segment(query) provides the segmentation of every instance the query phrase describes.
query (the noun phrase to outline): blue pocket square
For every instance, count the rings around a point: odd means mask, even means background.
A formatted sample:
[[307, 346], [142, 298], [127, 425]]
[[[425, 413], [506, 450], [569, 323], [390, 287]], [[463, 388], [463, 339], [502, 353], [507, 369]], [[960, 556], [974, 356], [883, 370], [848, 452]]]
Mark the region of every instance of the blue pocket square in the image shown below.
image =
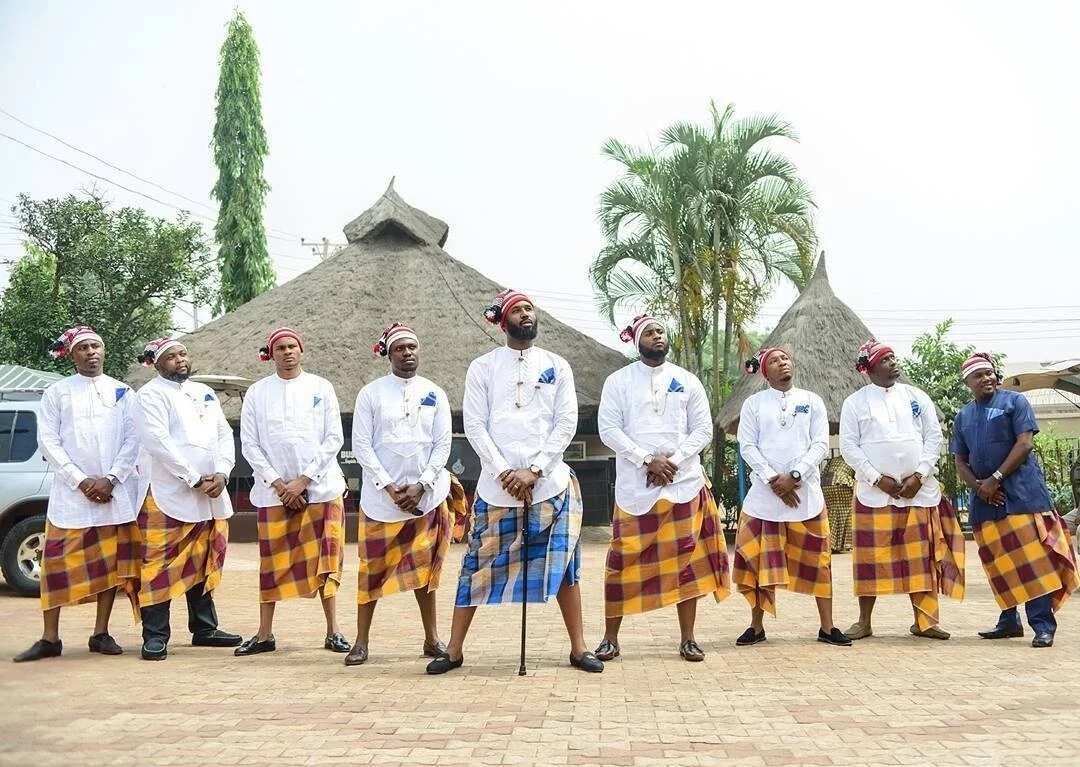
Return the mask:
[[118, 387], [115, 391], [115, 401], [118, 402], [127, 394], [128, 388], [126, 387]]
[[997, 418], [1004, 415], [1005, 411], [1001, 409], [995, 408], [987, 408], [987, 420], [989, 421]]
[[796, 406], [794, 411], [796, 415], [800, 413], [809, 414], [810, 412], [810, 404], [801, 404]]
[[431, 391], [420, 401], [420, 406], [427, 406], [431, 407], [435, 406], [437, 402], [437, 398], [435, 392]]
[[538, 383], [553, 384], [556, 380], [556, 374], [555, 369], [551, 367], [541, 373], [538, 379]]
[[321, 401], [321, 397], [317, 395], [314, 395], [313, 400], [313, 407], [318, 406]]
[[913, 417], [919, 417], [922, 411], [920, 405], [916, 400], [912, 400], [910, 403], [911, 410]]
[[212, 393], [207, 393], [204, 397], [204, 401], [208, 402], [213, 401], [214, 401], [215, 397]]
[[672, 378], [668, 388], [668, 392], [684, 392], [685, 388], [681, 382], [674, 378]]

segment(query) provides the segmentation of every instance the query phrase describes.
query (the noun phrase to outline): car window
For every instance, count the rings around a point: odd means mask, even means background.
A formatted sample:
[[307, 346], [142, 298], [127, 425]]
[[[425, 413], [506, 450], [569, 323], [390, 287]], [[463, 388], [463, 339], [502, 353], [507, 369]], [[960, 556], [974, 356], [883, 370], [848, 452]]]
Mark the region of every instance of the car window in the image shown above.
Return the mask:
[[10, 452], [10, 462], [17, 462], [26, 461], [33, 457], [37, 449], [36, 414], [31, 411], [16, 411], [17, 414]]
[[11, 443], [12, 439], [14, 420], [16, 415], [15, 411], [0, 411], [0, 462], [5, 462], [9, 461]]

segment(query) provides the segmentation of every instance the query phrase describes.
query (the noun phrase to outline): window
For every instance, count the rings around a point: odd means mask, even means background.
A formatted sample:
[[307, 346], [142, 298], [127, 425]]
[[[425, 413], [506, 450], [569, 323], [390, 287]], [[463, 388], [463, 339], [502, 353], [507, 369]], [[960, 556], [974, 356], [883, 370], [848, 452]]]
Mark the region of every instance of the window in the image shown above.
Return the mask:
[[36, 416], [32, 411], [0, 411], [0, 462], [21, 462], [29, 460], [35, 453], [37, 449]]

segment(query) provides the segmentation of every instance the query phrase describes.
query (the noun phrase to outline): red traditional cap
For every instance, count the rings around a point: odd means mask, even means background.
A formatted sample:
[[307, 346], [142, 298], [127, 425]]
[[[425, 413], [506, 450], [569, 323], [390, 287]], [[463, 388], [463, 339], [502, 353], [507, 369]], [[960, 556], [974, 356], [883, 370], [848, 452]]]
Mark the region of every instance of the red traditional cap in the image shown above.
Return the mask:
[[270, 332], [267, 338], [266, 345], [260, 348], [259, 353], [260, 360], [269, 362], [272, 358], [272, 351], [277, 341], [286, 338], [292, 338], [296, 340], [302, 353], [303, 349], [303, 342], [299, 333], [291, 328], [285, 327], [280, 327]]
[[404, 324], [395, 322], [386, 327], [380, 337], [375, 343], [372, 348], [374, 354], [387, 357], [393, 344], [397, 341], [405, 339], [410, 339], [419, 344], [419, 340], [413, 330]]
[[859, 348], [855, 369], [860, 372], [864, 373], [868, 373], [882, 358], [891, 353], [895, 354], [894, 349], [886, 344], [877, 342], [875, 339], [871, 338]]
[[513, 307], [522, 302], [534, 303], [525, 293], [511, 289], [506, 289], [497, 295], [490, 306], [484, 312], [485, 319], [492, 324], [497, 324], [505, 331], [506, 323], [506, 318]]
[[780, 347], [765, 347], [759, 351], [757, 355], [749, 360], [744, 365], [744, 369], [747, 374], [753, 374], [757, 372], [761, 372], [762, 376], [766, 377], [767, 364], [770, 357], [777, 353], [786, 351]]
[[147, 343], [142, 354], [135, 359], [145, 366], [150, 367], [154, 365], [155, 360], [168, 350], [176, 346], [184, 346], [180, 340], [167, 337], [163, 337]]
[[102, 338], [93, 328], [83, 325], [79, 325], [68, 329], [49, 347], [49, 354], [55, 359], [64, 358], [80, 343], [87, 340], [95, 340], [104, 345]]
[[642, 314], [634, 317], [633, 322], [620, 332], [620, 339], [625, 342], [633, 342], [635, 346], [639, 345], [641, 336], [647, 327], [651, 324], [663, 325], [658, 320], [647, 314]]
[[969, 375], [978, 371], [988, 369], [996, 372], [992, 357], [988, 352], [975, 352], [961, 365], [961, 373], [962, 379], [966, 380]]

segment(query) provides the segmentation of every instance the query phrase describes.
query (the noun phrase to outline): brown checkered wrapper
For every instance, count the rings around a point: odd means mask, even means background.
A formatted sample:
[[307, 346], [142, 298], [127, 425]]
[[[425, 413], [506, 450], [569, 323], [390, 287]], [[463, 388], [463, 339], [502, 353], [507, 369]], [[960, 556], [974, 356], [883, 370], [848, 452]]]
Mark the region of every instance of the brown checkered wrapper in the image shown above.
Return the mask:
[[472, 508], [468, 503], [465, 489], [456, 475], [451, 474], [450, 496], [446, 499], [453, 516], [453, 524], [452, 539], [454, 543], [460, 543], [466, 540], [471, 530], [473, 515]]
[[776, 589], [780, 588], [817, 597], [832, 598], [830, 530], [827, 509], [823, 509], [816, 517], [802, 521], [772, 521], [755, 518], [744, 512], [741, 517], [735, 545], [732, 581], [753, 608], [759, 608], [774, 616], [776, 615]]
[[612, 617], [646, 612], [712, 593], [718, 603], [729, 595], [730, 589], [726, 543], [717, 506], [708, 488], [704, 487], [690, 502], [674, 504], [662, 499], [646, 514], [635, 517], [616, 506], [613, 522], [613, 535], [606, 561], [605, 582], [605, 616]]
[[330, 501], [308, 504], [301, 510], [293, 511], [281, 506], [259, 508], [257, 522], [260, 557], [260, 602], [274, 602], [297, 597], [312, 597], [321, 590], [322, 599], [334, 597], [341, 582], [345, 540], [343, 499], [339, 497]]
[[1011, 514], [1000, 520], [982, 522], [974, 532], [979, 554], [992, 591], [999, 606], [1004, 610], [1048, 594], [1052, 594], [1052, 609], [1056, 612], [1080, 585], [1075, 557], [1068, 533], [1056, 513], [1049, 511], [1035, 514]]
[[908, 594], [916, 611], [916, 625], [921, 632], [939, 623], [939, 593], [955, 599], [963, 599], [965, 588], [964, 568], [965, 554], [963, 534], [953, 508], [943, 496], [937, 507], [906, 506], [866, 507], [855, 497], [854, 502], [854, 537], [853, 570], [855, 596], [875, 596], [895, 594]]
[[41, 567], [40, 603], [43, 610], [96, 601], [97, 595], [114, 588], [120, 588], [127, 594], [137, 612], [137, 590], [139, 562], [138, 547], [139, 533], [135, 521], [124, 524], [70, 529], [56, 527], [47, 520]]
[[228, 520], [218, 519], [187, 523], [169, 517], [157, 505], [151, 495], [147, 495], [138, 518], [138, 524], [143, 550], [140, 574], [139, 603], [143, 608], [180, 597], [197, 584], [204, 583], [204, 591], [208, 593], [214, 590], [220, 582], [228, 541]]
[[383, 522], [370, 519], [361, 510], [359, 528], [359, 557], [357, 603], [364, 604], [398, 592], [410, 591], [425, 587], [429, 592], [437, 589], [451, 540], [452, 516], [446, 501], [422, 517], [398, 522]]

